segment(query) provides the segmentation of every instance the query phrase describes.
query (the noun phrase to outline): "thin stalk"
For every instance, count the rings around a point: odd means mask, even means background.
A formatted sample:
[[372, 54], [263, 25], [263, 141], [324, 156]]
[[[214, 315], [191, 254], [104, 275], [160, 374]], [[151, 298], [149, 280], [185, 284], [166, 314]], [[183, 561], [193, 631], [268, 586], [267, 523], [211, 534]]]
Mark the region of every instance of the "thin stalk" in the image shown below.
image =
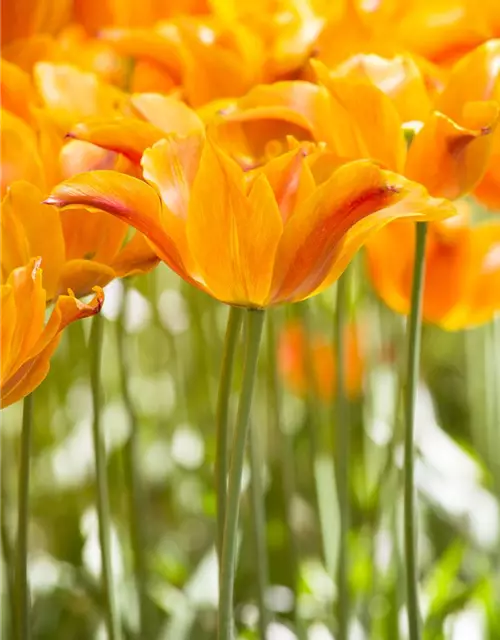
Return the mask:
[[129, 429], [129, 436], [123, 451], [124, 474], [127, 490], [129, 514], [128, 522], [129, 526], [129, 535], [133, 558], [133, 568], [137, 591], [139, 608], [139, 624], [138, 637], [145, 640], [152, 637], [151, 620], [147, 586], [148, 582], [148, 576], [146, 556], [146, 547], [145, 522], [142, 484], [139, 472], [138, 421], [134, 405], [130, 394], [128, 370], [128, 360], [126, 350], [123, 314], [125, 307], [125, 298], [122, 311], [116, 324], [116, 335], [121, 391], [122, 400], [128, 417]]
[[250, 489], [252, 509], [252, 527], [254, 536], [255, 554], [255, 560], [257, 575], [257, 598], [259, 613], [259, 632], [261, 640], [266, 640], [269, 621], [269, 613], [266, 606], [266, 592], [269, 581], [269, 574], [266, 533], [266, 518], [264, 494], [264, 489], [261, 476], [262, 470], [261, 452], [255, 428], [250, 426], [249, 444], [251, 471]]
[[289, 559], [293, 583], [295, 624], [299, 640], [305, 640], [305, 630], [298, 611], [298, 601], [300, 577], [299, 572], [299, 551], [293, 528], [292, 508], [296, 492], [293, 443], [291, 435], [284, 431], [281, 421], [281, 400], [277, 360], [276, 331], [274, 315], [270, 311], [267, 318], [267, 350], [269, 406], [270, 412], [271, 429], [275, 430], [279, 438], [279, 444], [283, 495], [285, 506], [285, 522], [288, 539]]
[[349, 563], [348, 538], [350, 523], [349, 476], [350, 439], [349, 416], [349, 410], [345, 386], [345, 350], [344, 346], [345, 320], [347, 301], [347, 283], [348, 271], [340, 277], [337, 283], [334, 338], [336, 350], [336, 383], [335, 406], [335, 421], [337, 437], [336, 458], [337, 485], [340, 521], [339, 552], [337, 571], [339, 640], [347, 640], [348, 636], [349, 616]]
[[232, 379], [236, 350], [243, 318], [243, 309], [235, 307], [230, 307], [227, 324], [218, 392], [216, 415], [216, 438], [217, 442], [215, 464], [215, 468], [217, 499], [217, 547], [220, 567], [223, 545], [227, 484], [228, 462], [229, 452], [228, 448], [229, 432], [229, 409]]
[[219, 616], [218, 621], [218, 640], [233, 640], [233, 593], [237, 544], [238, 517], [245, 446], [248, 432], [251, 404], [256, 375], [258, 355], [265, 313], [260, 310], [250, 309], [246, 311], [247, 323], [245, 357], [242, 385], [234, 433], [228, 480], [226, 510], [223, 541], [220, 582]]
[[[333, 458], [330, 453], [327, 440], [328, 429], [324, 411], [324, 403], [319, 395], [318, 381], [314, 364], [313, 344], [309, 303], [305, 302], [297, 306], [304, 330], [304, 364], [307, 381], [306, 400], [307, 419], [306, 426], [308, 431], [309, 447], [313, 472], [316, 503], [320, 526], [323, 557], [328, 572], [333, 576], [337, 563], [336, 545], [338, 526], [338, 513], [335, 503], [337, 492], [334, 470]], [[331, 544], [334, 539], [336, 544]]]
[[102, 569], [102, 584], [106, 615], [106, 624], [109, 640], [121, 640], [121, 629], [114, 598], [113, 580], [111, 560], [110, 537], [111, 520], [110, 516], [105, 447], [101, 421], [101, 366], [104, 320], [98, 313], [93, 319], [90, 337], [90, 380], [91, 384], [93, 416], [92, 429], [95, 463], [96, 483], [97, 493], [96, 497]]
[[408, 329], [408, 345], [407, 376], [405, 394], [404, 479], [404, 543], [405, 553], [407, 610], [409, 631], [409, 640], [420, 640], [420, 620], [419, 616], [416, 537], [414, 470], [414, 444], [415, 410], [419, 370], [422, 317], [422, 309], [425, 266], [425, 251], [427, 227], [427, 223], [416, 223], [416, 239], [410, 313]]
[[[7, 469], [7, 460], [10, 460], [9, 453], [6, 451], [7, 445], [6, 439], [1, 445], [2, 458], [0, 464], [0, 470], [1, 474], [0, 483], [1, 496], [0, 497], [0, 526], [1, 544], [6, 584], [6, 594], [8, 605], [8, 618], [3, 626], [3, 630], [7, 633], [7, 637], [18, 638], [16, 626], [15, 570], [15, 564], [16, 560], [14, 544], [9, 530], [8, 521], [8, 515], [10, 511], [9, 499], [11, 494], [9, 485]], [[0, 638], [2, 629], [0, 628]]]
[[19, 640], [29, 640], [31, 636], [30, 611], [30, 598], [28, 576], [28, 539], [29, 517], [29, 496], [30, 464], [32, 440], [33, 414], [33, 393], [24, 398], [20, 449], [18, 495], [18, 514], [15, 581], [16, 587], [16, 609], [17, 615], [16, 624]]

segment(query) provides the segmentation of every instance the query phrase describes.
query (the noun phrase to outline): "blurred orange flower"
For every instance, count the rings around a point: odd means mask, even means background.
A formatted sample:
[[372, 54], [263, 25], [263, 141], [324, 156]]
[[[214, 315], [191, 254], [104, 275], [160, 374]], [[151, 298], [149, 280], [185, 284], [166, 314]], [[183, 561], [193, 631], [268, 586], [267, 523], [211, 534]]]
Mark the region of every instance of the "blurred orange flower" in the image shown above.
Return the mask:
[[98, 208], [128, 222], [145, 235], [155, 252], [182, 278], [219, 300], [231, 304], [260, 308], [285, 302], [299, 301], [318, 293], [338, 278], [356, 251], [379, 228], [397, 218], [426, 219], [449, 215], [453, 210], [448, 202], [430, 198], [424, 188], [367, 160], [346, 163], [324, 150], [298, 147], [252, 172], [246, 172], [211, 139], [196, 134], [182, 138], [172, 136], [158, 142], [144, 153], [142, 163], [144, 177], [152, 186], [132, 177], [110, 171], [89, 172], [57, 185], [47, 202], [61, 207], [78, 205]]
[[74, 17], [76, 21], [84, 26], [89, 33], [97, 32], [106, 27], [147, 27], [160, 20], [183, 14], [190, 14], [207, 13], [209, 8], [210, 0], [171, 0], [167, 2], [163, 0], [143, 0], [139, 3], [134, 0], [74, 0]]
[[[457, 330], [489, 321], [500, 309], [500, 223], [491, 221], [473, 226], [469, 220], [469, 215], [466, 209], [458, 215], [441, 222], [429, 225], [426, 255], [426, 266], [423, 305], [423, 317], [425, 321], [437, 324], [448, 330]], [[366, 246], [370, 279], [377, 293], [390, 308], [401, 313], [409, 313], [415, 236], [414, 225], [404, 225], [396, 222], [382, 229]]]
[[[468, 96], [467, 89], [463, 90], [459, 103], [460, 117], [455, 120], [447, 114], [433, 110], [432, 98], [436, 90], [428, 91], [424, 76], [414, 61], [408, 58], [395, 58], [388, 62], [376, 56], [359, 56], [349, 64], [332, 71], [316, 60], [311, 63], [322, 85], [317, 86], [305, 81], [282, 82], [256, 87], [225, 112], [218, 128], [219, 141], [242, 163], [252, 166], [281, 151], [289, 134], [301, 140], [324, 141], [330, 150], [345, 158], [372, 158], [388, 168], [425, 185], [432, 195], [454, 199], [471, 191], [484, 175], [492, 153], [494, 132], [497, 125], [500, 106], [485, 88], [484, 97]], [[483, 74], [484, 78], [498, 77], [500, 65], [495, 66], [495, 56], [490, 56], [489, 74]], [[405, 128], [412, 128], [413, 141], [408, 152], [405, 138]], [[446, 90], [435, 99], [442, 100]]]
[[49, 302], [70, 289], [79, 297], [89, 294], [95, 285], [104, 286], [115, 278], [148, 271], [155, 266], [159, 260], [141, 234], [137, 233], [127, 242], [128, 225], [101, 212], [90, 212], [82, 207], [61, 212], [54, 207], [42, 203], [44, 196], [37, 187], [26, 182], [17, 181], [10, 186], [1, 206], [2, 246], [2, 276], [4, 281], [14, 269], [26, 264], [31, 257], [40, 255], [44, 269], [44, 286]]
[[[300, 396], [304, 396], [309, 393], [317, 393], [319, 398], [326, 402], [331, 401], [334, 396], [336, 381], [336, 360], [335, 351], [332, 345], [324, 335], [317, 333], [311, 336], [311, 344], [307, 345], [307, 336], [303, 325], [296, 321], [286, 325], [279, 338], [278, 357], [279, 367], [285, 382], [294, 393]], [[362, 394], [363, 386], [364, 366], [358, 336], [358, 330], [355, 324], [349, 324], [345, 329], [345, 362], [346, 390], [349, 397], [354, 400]], [[306, 361], [310, 356], [311, 362]], [[313, 375], [315, 380], [310, 379]]]
[[66, 127], [87, 114], [101, 113], [110, 118], [119, 113], [117, 105], [125, 104], [123, 93], [99, 81], [95, 75], [83, 72], [71, 66], [39, 63], [35, 68], [36, 89], [29, 76], [15, 65], [2, 61], [2, 91], [6, 110], [2, 115], [2, 195], [6, 194], [2, 206], [2, 247], [7, 259], [3, 262], [4, 278], [13, 269], [24, 265], [32, 257], [38, 255], [43, 259], [45, 287], [50, 301], [71, 288], [79, 296], [88, 294], [94, 285], [104, 286], [114, 278], [143, 272], [153, 268], [159, 260], [141, 234], [136, 234], [126, 243], [129, 229], [127, 223], [113, 219], [101, 212], [96, 214], [82, 208], [61, 213], [51, 207], [41, 204], [47, 193], [61, 179], [93, 168], [110, 168], [136, 173], [135, 165], [122, 156], [80, 140], [65, 140]]
[[33, 78], [16, 66], [2, 59], [1, 68], [1, 83], [3, 106], [1, 126], [2, 138], [2, 177], [1, 186], [3, 195], [8, 185], [17, 180], [26, 180], [45, 192], [62, 179], [76, 173], [95, 168], [114, 168], [133, 171], [132, 167], [111, 153], [86, 143], [65, 140], [65, 135], [72, 125], [84, 118], [100, 114], [110, 117], [120, 114], [119, 108], [125, 103], [125, 94], [99, 80], [95, 74], [83, 72], [72, 66], [47, 63], [40, 63], [35, 66]]
[[196, 112], [176, 98], [153, 93], [132, 94], [123, 106], [121, 116], [103, 116], [87, 119], [74, 125], [68, 132], [68, 136], [83, 143], [90, 143], [102, 149], [118, 153], [138, 167], [137, 173], [140, 174], [140, 162], [143, 152], [149, 147], [169, 134], [188, 135], [192, 133], [203, 134], [205, 127], [204, 122]]
[[2, 316], [0, 346], [2, 354], [0, 372], [0, 407], [5, 407], [19, 400], [33, 391], [47, 376], [50, 365], [50, 359], [59, 342], [62, 330], [73, 321], [94, 315], [100, 311], [104, 300], [103, 291], [98, 287], [94, 288], [95, 296], [88, 305], [80, 301], [72, 295], [63, 295], [58, 298], [47, 324], [45, 326], [46, 296], [42, 283], [41, 259], [37, 258], [11, 272], [6, 282], [1, 285], [1, 302]]
[[109, 43], [113, 44], [119, 54], [135, 60], [135, 66], [132, 73], [131, 90], [135, 92], [159, 91], [168, 92], [178, 87], [187, 103], [195, 108], [215, 99], [242, 95], [258, 82], [263, 80], [265, 53], [262, 41], [245, 24], [234, 21], [229, 23], [212, 16], [200, 18], [182, 16], [170, 22], [159, 23], [153, 28], [106, 29], [101, 36]]
[[487, 0], [479, 3], [472, 0], [410, 0], [404, 3], [397, 0], [380, 0], [376, 2], [368, 2], [361, 0], [345, 0], [340, 11], [330, 19], [317, 40], [316, 49], [318, 57], [328, 65], [333, 66], [358, 53], [390, 56], [400, 53], [410, 52], [442, 65], [449, 65], [461, 56], [489, 39], [500, 35], [500, 25], [498, 5], [494, 0]]
[[70, 17], [72, 0], [17, 0], [13, 2], [1, 2], [1, 39], [2, 47], [17, 39], [25, 38], [40, 33], [54, 33], [66, 23]]

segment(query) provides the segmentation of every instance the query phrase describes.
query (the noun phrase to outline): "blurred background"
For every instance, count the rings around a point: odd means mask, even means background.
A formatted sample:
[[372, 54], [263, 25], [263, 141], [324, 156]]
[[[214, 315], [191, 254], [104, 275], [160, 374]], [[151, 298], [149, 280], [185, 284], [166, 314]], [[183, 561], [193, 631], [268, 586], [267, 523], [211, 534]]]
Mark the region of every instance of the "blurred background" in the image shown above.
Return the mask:
[[[112, 282], [106, 289], [103, 365], [103, 427], [105, 432], [112, 518], [112, 555], [125, 638], [137, 638], [138, 612], [132, 550], [138, 539], [130, 515], [131, 460], [136, 458], [141, 487], [139, 509], [151, 638], [170, 640], [208, 640], [215, 637], [217, 590], [213, 467], [215, 447], [215, 402], [227, 308], [186, 285], [162, 265], [145, 277]], [[337, 444], [332, 395], [335, 373], [332, 352], [334, 288], [310, 301], [269, 312], [251, 424], [263, 461], [252, 485], [250, 467], [245, 470], [241, 536], [235, 599], [239, 638], [258, 638], [254, 531], [250, 504], [253, 489], [264, 493], [266, 512], [266, 540], [270, 579], [265, 598], [272, 616], [268, 634], [272, 640], [329, 639], [336, 595], [334, 581], [339, 525], [333, 461]], [[499, 639], [499, 561], [500, 406], [499, 387], [499, 321], [479, 329], [452, 333], [425, 325], [416, 426], [420, 582], [426, 637], [465, 640]], [[88, 370], [90, 320], [70, 325], [52, 362], [50, 376], [34, 394], [35, 417], [32, 465], [29, 573], [33, 600], [33, 637], [39, 640], [105, 638], [99, 581], [100, 559], [95, 503], [91, 395]], [[405, 638], [404, 581], [402, 562], [402, 435], [399, 372], [405, 361], [404, 319], [383, 307], [370, 290], [361, 255], [349, 270], [349, 334], [346, 338], [351, 455], [350, 490], [352, 513], [349, 540], [351, 563], [349, 582], [353, 606], [352, 639]], [[16, 517], [16, 478], [22, 402], [2, 412], [2, 544], [4, 557], [11, 557]], [[2, 584], [3, 612], [9, 595], [9, 576], [5, 562]], [[236, 369], [233, 391], [237, 391], [242, 371]], [[4, 638], [9, 637], [4, 613]]]

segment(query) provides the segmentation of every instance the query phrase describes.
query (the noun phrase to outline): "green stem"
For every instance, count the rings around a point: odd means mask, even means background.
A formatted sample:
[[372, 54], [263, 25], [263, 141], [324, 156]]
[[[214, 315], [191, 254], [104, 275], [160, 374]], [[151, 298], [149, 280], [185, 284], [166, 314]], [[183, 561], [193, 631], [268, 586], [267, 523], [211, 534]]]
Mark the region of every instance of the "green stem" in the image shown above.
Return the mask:
[[247, 322], [245, 360], [241, 392], [234, 433], [228, 481], [225, 525], [224, 530], [220, 582], [220, 591], [218, 629], [218, 640], [233, 640], [233, 590], [234, 584], [239, 506], [245, 446], [247, 437], [252, 396], [255, 382], [259, 347], [265, 314], [260, 310], [246, 310]]
[[101, 366], [104, 320], [98, 313], [93, 319], [90, 337], [90, 378], [92, 395], [93, 415], [92, 429], [95, 461], [95, 465], [97, 496], [96, 496], [102, 568], [102, 583], [106, 614], [106, 624], [109, 640], [121, 640], [121, 630], [115, 604], [111, 561], [110, 542], [110, 521], [109, 502], [105, 447], [101, 421]]
[[315, 497], [320, 526], [323, 557], [326, 568], [330, 575], [335, 575], [337, 562], [338, 511], [335, 502], [337, 498], [337, 490], [333, 457], [330, 452], [328, 436], [331, 430], [329, 422], [325, 414], [325, 406], [319, 394], [318, 381], [314, 364], [314, 355], [309, 302], [305, 302], [297, 305], [304, 330], [304, 344], [305, 370], [307, 381], [306, 402], [307, 416], [306, 427], [308, 431], [309, 447], [314, 478]]
[[222, 555], [226, 500], [228, 461], [229, 411], [229, 404], [231, 392], [232, 375], [234, 367], [235, 355], [243, 317], [243, 309], [235, 307], [230, 307], [227, 325], [220, 378], [218, 393], [216, 417], [217, 429], [217, 443], [215, 465], [217, 500], [217, 548], [220, 562]]
[[335, 317], [336, 377], [335, 414], [336, 433], [338, 438], [336, 450], [337, 454], [336, 466], [338, 499], [340, 520], [339, 551], [337, 571], [339, 640], [347, 640], [348, 636], [349, 616], [349, 585], [348, 580], [349, 566], [348, 538], [350, 523], [349, 475], [350, 438], [349, 411], [345, 386], [345, 359], [344, 338], [345, 320], [347, 297], [347, 280], [348, 274], [346, 271], [337, 282], [337, 291]]
[[[0, 479], [0, 529], [2, 553], [3, 559], [6, 582], [6, 596], [8, 604], [8, 617], [5, 621], [3, 628], [8, 637], [17, 638], [16, 619], [15, 578], [15, 563], [16, 561], [15, 550], [8, 524], [8, 515], [10, 511], [10, 499], [11, 494], [8, 470], [8, 461], [12, 460], [7, 449], [8, 442], [6, 438], [1, 444]], [[1, 636], [2, 628], [0, 628], [0, 638]]]
[[127, 489], [129, 508], [129, 533], [133, 557], [134, 573], [138, 597], [139, 611], [139, 628], [138, 637], [146, 639], [152, 637], [151, 620], [147, 587], [148, 581], [146, 555], [146, 543], [142, 485], [139, 473], [138, 451], [138, 421], [134, 405], [130, 394], [128, 368], [123, 320], [124, 303], [121, 315], [116, 324], [116, 334], [121, 393], [129, 424], [129, 436], [124, 448], [124, 472]]
[[405, 551], [407, 608], [409, 629], [409, 640], [420, 640], [420, 622], [419, 615], [415, 515], [414, 460], [414, 429], [416, 397], [419, 371], [422, 316], [422, 307], [424, 283], [425, 261], [425, 252], [427, 223], [416, 223], [416, 239], [410, 315], [408, 329], [408, 368], [405, 393], [405, 414], [404, 465], [405, 478], [404, 487], [404, 541]]
[[266, 606], [265, 597], [269, 579], [269, 572], [267, 552], [266, 529], [266, 517], [264, 497], [264, 491], [261, 474], [262, 472], [261, 453], [255, 427], [250, 427], [249, 445], [251, 469], [251, 477], [250, 488], [252, 508], [252, 520], [256, 558], [257, 582], [257, 597], [259, 612], [259, 631], [261, 640], [266, 640], [269, 621], [269, 614]]
[[289, 558], [293, 585], [295, 622], [297, 635], [300, 640], [305, 640], [305, 630], [298, 611], [298, 600], [300, 579], [299, 570], [299, 551], [293, 528], [292, 508], [296, 492], [293, 443], [292, 436], [283, 430], [281, 422], [281, 402], [277, 360], [276, 331], [274, 315], [272, 311], [267, 316], [268, 382], [270, 417], [271, 423], [270, 428], [277, 432], [279, 439], [277, 446], [280, 450], [280, 456], [286, 528], [288, 539]]
[[16, 594], [17, 608], [16, 625], [18, 629], [19, 640], [29, 640], [31, 636], [30, 611], [30, 598], [28, 578], [28, 539], [29, 517], [29, 495], [30, 463], [32, 439], [33, 413], [33, 393], [24, 398], [20, 450], [18, 496], [18, 515], [16, 561]]

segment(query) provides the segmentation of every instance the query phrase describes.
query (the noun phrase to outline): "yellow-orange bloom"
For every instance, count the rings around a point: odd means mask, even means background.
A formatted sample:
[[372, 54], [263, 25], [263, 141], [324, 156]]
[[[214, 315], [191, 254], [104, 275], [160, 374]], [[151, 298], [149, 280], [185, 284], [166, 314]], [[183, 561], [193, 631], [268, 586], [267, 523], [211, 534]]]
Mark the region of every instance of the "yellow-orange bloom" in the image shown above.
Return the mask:
[[97, 32], [106, 27], [114, 26], [121, 27], [142, 27], [149, 26], [160, 20], [178, 15], [204, 13], [208, 12], [209, 0], [170, 0], [166, 2], [162, 0], [144, 0], [139, 3], [135, 0], [74, 0], [74, 16], [76, 21], [84, 25], [88, 32]]
[[101, 36], [116, 47], [117, 52], [139, 63], [132, 75], [131, 91], [168, 91], [178, 86], [187, 104], [197, 107], [216, 99], [242, 95], [258, 82], [263, 80], [264, 58], [264, 48], [260, 39], [244, 23], [224, 21], [211, 16], [200, 18], [182, 16], [171, 22], [157, 24], [154, 29], [134, 28], [105, 30]]
[[128, 222], [145, 235], [156, 253], [181, 277], [217, 299], [230, 304], [259, 308], [302, 300], [319, 292], [338, 278], [356, 251], [378, 229], [397, 218], [424, 219], [449, 215], [453, 210], [447, 202], [430, 198], [424, 188], [367, 160], [346, 163], [325, 151], [296, 148], [252, 172], [246, 172], [209, 137], [192, 135], [184, 138], [172, 137], [158, 142], [144, 153], [142, 163], [146, 183], [132, 177], [108, 171], [87, 172], [62, 183], [54, 190], [47, 202], [60, 206], [80, 205], [98, 208]]
[[13, 270], [5, 283], [1, 285], [1, 307], [2, 315], [0, 339], [0, 347], [2, 355], [0, 370], [0, 407], [5, 407], [19, 400], [34, 390], [47, 376], [50, 365], [50, 358], [59, 343], [62, 331], [70, 322], [99, 313], [104, 300], [103, 291], [96, 286], [94, 299], [88, 304], [81, 302], [72, 295], [64, 295], [59, 297], [48, 321], [45, 326], [46, 294], [42, 284], [42, 272], [40, 268], [40, 259], [32, 259], [28, 264]]
[[[432, 110], [432, 102], [420, 70], [412, 60], [399, 58], [389, 61], [373, 56], [359, 56], [355, 62], [331, 72], [321, 63], [312, 63], [321, 83], [319, 87], [305, 81], [283, 82], [256, 87], [223, 114], [223, 119], [218, 128], [219, 139], [240, 161], [250, 166], [281, 150], [289, 133], [301, 140], [313, 140], [326, 143], [328, 148], [344, 158], [373, 158], [385, 166], [425, 185], [432, 195], [454, 199], [471, 191], [481, 179], [490, 160], [493, 146], [493, 134], [498, 123], [499, 105], [491, 96], [467, 98], [466, 89], [461, 102], [460, 117], [457, 121], [447, 114]], [[407, 152], [404, 129], [411, 112], [411, 121], [418, 121], [412, 144]], [[500, 69], [491, 63], [491, 75], [498, 77]]]
[[71, 9], [71, 0], [16, 0], [16, 2], [2, 2], [1, 9], [1, 37], [3, 46], [14, 40], [28, 37], [38, 33], [54, 33], [68, 21]]
[[[448, 330], [456, 330], [476, 325], [491, 320], [500, 309], [500, 222], [486, 222], [475, 226], [471, 225], [466, 214], [462, 213], [439, 223], [433, 223], [429, 228], [426, 255], [426, 271], [423, 304], [423, 317], [425, 321], [437, 324]], [[390, 308], [401, 313], [409, 313], [415, 237], [414, 225], [406, 225], [396, 222], [382, 229], [366, 246], [370, 278], [377, 293]]]
[[71, 289], [79, 297], [87, 295], [95, 285], [104, 286], [114, 278], [148, 271], [158, 263], [158, 259], [141, 234], [137, 233], [127, 242], [128, 225], [101, 212], [93, 212], [80, 208], [60, 212], [54, 207], [42, 203], [44, 196], [37, 187], [26, 182], [17, 181], [10, 186], [1, 206], [2, 254], [2, 276], [4, 281], [13, 270], [26, 264], [32, 256], [40, 256], [44, 269], [44, 286], [49, 301]]
[[[309, 393], [316, 393], [320, 399], [327, 402], [331, 400], [335, 393], [336, 377], [336, 358], [335, 351], [328, 339], [320, 333], [316, 333], [311, 336], [311, 344], [307, 345], [307, 337], [303, 325], [297, 321], [287, 324], [279, 337], [278, 356], [279, 368], [286, 384], [296, 395], [303, 396]], [[345, 381], [347, 394], [352, 400], [361, 395], [363, 388], [364, 364], [361, 352], [356, 325], [351, 324], [346, 327], [345, 334]], [[311, 363], [307, 362], [307, 358], [311, 358]]]
[[206, 127], [198, 113], [176, 98], [153, 93], [144, 94], [132, 94], [122, 108], [122, 116], [103, 116], [87, 119], [76, 124], [69, 130], [68, 135], [76, 141], [87, 143], [121, 155], [138, 167], [136, 172], [140, 174], [140, 162], [143, 152], [149, 147], [169, 134], [188, 135], [194, 133], [202, 134]]
[[411, 0], [407, 2], [396, 0], [380, 0], [374, 4], [357, 0], [346, 0], [337, 14], [333, 15], [317, 40], [316, 49], [319, 58], [327, 64], [333, 66], [358, 53], [390, 56], [399, 53], [410, 52], [442, 65], [448, 65], [464, 54], [491, 38], [500, 36], [500, 26], [498, 6], [495, 0], [485, 0], [479, 3], [468, 0]]

